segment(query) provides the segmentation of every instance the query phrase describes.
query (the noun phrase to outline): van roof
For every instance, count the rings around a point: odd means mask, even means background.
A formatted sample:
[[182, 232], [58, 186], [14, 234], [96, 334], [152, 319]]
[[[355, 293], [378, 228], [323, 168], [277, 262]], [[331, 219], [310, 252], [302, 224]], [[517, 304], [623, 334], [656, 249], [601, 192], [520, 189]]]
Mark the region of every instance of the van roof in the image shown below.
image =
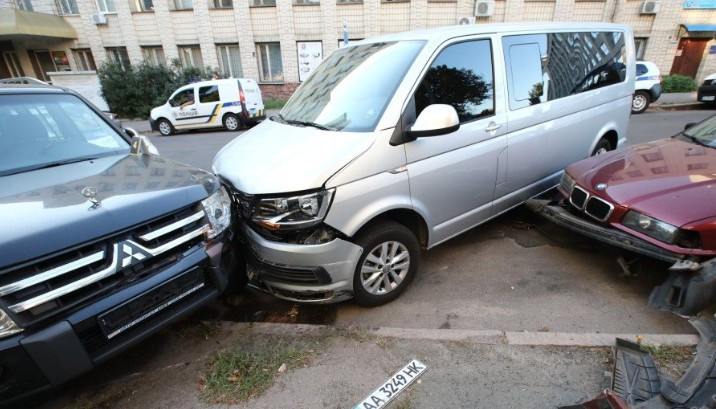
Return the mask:
[[500, 33], [507, 33], [511, 32], [520, 33], [555, 31], [589, 31], [608, 30], [631, 31], [630, 26], [622, 24], [576, 22], [570, 23], [566, 22], [554, 23], [526, 23], [501, 23], [457, 25], [389, 34], [379, 36], [355, 42], [355, 44], [360, 44], [387, 41], [416, 40], [428, 40], [441, 42], [456, 37], [477, 34]]

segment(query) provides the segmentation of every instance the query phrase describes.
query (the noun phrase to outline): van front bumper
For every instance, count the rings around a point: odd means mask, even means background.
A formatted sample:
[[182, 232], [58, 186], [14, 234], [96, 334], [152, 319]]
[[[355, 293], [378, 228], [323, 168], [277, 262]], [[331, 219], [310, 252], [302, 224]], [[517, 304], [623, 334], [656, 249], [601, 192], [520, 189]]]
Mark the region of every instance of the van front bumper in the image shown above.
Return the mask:
[[250, 282], [264, 289], [279, 298], [302, 303], [334, 303], [353, 298], [353, 279], [356, 266], [362, 252], [362, 248], [346, 240], [335, 239], [327, 243], [315, 245], [290, 244], [266, 240], [242, 221], [239, 221], [239, 230], [246, 250], [247, 272]]

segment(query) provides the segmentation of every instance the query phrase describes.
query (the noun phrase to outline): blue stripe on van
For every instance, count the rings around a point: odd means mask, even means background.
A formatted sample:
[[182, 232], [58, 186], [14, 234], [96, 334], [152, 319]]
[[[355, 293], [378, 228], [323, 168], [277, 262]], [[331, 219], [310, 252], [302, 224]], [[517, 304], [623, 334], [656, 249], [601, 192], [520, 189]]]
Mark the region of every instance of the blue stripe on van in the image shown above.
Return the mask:
[[240, 106], [240, 101], [232, 101], [234, 102], [229, 102], [223, 103], [222, 107], [226, 108], [227, 107], [236, 106]]

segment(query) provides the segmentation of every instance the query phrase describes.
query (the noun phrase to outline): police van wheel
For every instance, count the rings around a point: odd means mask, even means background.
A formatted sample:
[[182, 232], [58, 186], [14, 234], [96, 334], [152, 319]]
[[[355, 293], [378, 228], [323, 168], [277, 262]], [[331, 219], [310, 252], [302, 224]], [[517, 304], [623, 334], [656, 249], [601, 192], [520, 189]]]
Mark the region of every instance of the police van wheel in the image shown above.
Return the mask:
[[164, 119], [160, 119], [157, 124], [157, 127], [161, 135], [165, 136], [169, 136], [173, 134], [174, 134], [175, 130], [173, 126], [168, 120]]
[[236, 131], [240, 129], [241, 127], [241, 122], [239, 118], [235, 115], [233, 114], [228, 114], [224, 116], [223, 120], [223, 124], [226, 130], [229, 131]]
[[638, 91], [634, 93], [632, 104], [632, 108], [631, 112], [635, 114], [639, 114], [643, 112], [648, 108], [650, 101], [649, 94], [643, 91]]

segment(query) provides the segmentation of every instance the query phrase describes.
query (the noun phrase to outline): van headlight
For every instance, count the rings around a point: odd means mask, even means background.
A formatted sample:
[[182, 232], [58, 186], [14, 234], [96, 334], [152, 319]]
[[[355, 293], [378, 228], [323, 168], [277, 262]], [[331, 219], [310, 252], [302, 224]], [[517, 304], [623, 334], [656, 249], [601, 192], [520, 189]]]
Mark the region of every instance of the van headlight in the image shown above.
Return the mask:
[[648, 236], [667, 243], [673, 243], [676, 236], [679, 230], [677, 226], [674, 226], [659, 220], [635, 211], [629, 210], [622, 220], [622, 224]]
[[229, 227], [231, 220], [231, 199], [224, 187], [220, 187], [217, 191], [202, 202], [203, 207], [211, 226], [211, 230], [207, 234], [207, 238], [211, 239], [217, 236]]
[[1, 308], [0, 310], [0, 338], [4, 338], [13, 334], [23, 331], [23, 329], [18, 326]]
[[251, 218], [253, 222], [271, 231], [299, 230], [315, 226], [321, 223], [326, 216], [335, 188], [306, 194], [289, 194], [278, 197], [266, 197], [258, 199]]

